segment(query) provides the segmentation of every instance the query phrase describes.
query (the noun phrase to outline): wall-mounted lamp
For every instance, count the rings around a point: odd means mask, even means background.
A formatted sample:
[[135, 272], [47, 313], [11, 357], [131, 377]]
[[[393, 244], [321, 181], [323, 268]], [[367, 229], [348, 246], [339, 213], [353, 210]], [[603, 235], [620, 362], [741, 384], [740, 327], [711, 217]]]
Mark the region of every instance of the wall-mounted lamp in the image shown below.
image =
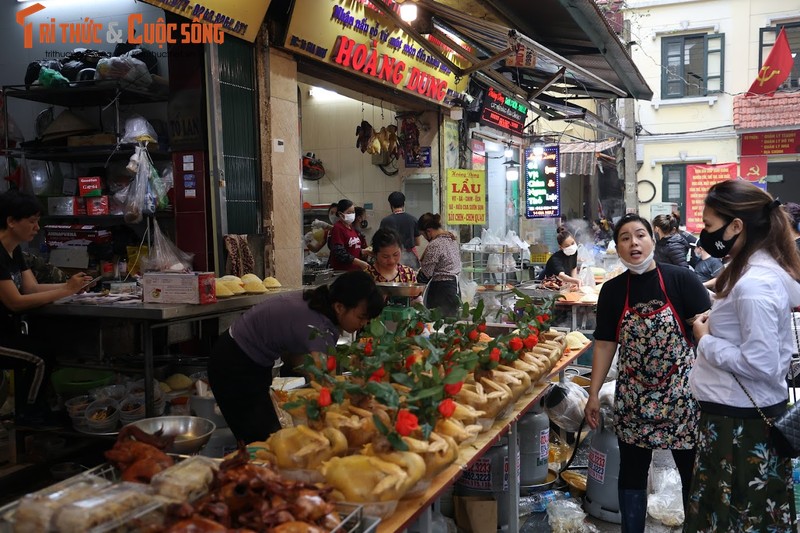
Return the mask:
[[506, 146], [504, 151], [504, 155], [507, 159], [513, 157], [514, 153], [514, 151], [510, 143], [509, 142]]
[[519, 163], [513, 159], [508, 159], [503, 163], [506, 168], [505, 173], [507, 181], [517, 181], [519, 178]]
[[398, 0], [397, 3], [400, 4], [399, 9], [399, 15], [401, 19], [405, 22], [409, 23], [415, 21], [417, 17], [418, 13], [417, 6], [415, 2], [411, 0]]

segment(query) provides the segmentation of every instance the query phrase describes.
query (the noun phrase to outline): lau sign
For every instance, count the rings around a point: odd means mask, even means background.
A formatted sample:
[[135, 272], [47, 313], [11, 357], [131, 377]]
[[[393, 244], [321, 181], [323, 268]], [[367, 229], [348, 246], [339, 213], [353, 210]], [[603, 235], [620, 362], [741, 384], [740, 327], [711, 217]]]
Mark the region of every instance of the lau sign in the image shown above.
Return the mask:
[[533, 154], [531, 148], [525, 149], [525, 218], [551, 218], [560, 216], [560, 163], [559, 148], [554, 146], [544, 148], [543, 156], [537, 159]]
[[447, 219], [447, 225], [481, 225], [486, 223], [486, 208], [485, 171], [481, 170], [455, 169], [447, 169], [446, 187]]
[[[457, 82], [455, 75], [445, 64], [422, 48], [390, 19], [368, 2], [347, 0], [296, 0], [284, 45], [289, 50], [354, 74], [439, 104], [449, 105], [450, 101], [467, 86], [467, 76]], [[459, 64], [459, 57], [437, 45], [454, 63]]]

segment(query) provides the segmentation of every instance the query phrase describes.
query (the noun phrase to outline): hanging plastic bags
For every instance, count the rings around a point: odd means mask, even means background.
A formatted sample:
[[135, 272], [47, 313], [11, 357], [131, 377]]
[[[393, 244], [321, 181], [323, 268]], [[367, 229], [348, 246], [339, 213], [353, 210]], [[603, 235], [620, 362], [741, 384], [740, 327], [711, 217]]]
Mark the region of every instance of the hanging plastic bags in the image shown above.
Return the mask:
[[153, 237], [152, 244], [147, 258], [143, 258], [143, 263], [146, 271], [175, 272], [191, 271], [194, 254], [188, 253], [181, 250], [161, 231], [157, 221], [153, 219]]

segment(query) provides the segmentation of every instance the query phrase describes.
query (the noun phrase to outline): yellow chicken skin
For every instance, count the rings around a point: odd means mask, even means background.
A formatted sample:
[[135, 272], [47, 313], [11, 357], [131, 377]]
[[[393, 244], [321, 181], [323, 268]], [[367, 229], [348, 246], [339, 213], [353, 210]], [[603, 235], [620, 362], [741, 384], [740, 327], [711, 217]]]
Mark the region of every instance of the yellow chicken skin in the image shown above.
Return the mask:
[[334, 428], [328, 427], [318, 431], [312, 429], [306, 426], [301, 425], [291, 428], [284, 428], [271, 435], [266, 442], [267, 451], [272, 455], [271, 459], [278, 467], [288, 469], [316, 469], [325, 461], [333, 457], [345, 455], [348, 448], [347, 440], [342, 432]]
[[419, 455], [408, 452], [393, 452], [380, 457], [369, 455], [355, 455], [332, 458], [323, 464], [321, 469], [327, 483], [343, 495], [346, 502], [380, 502], [400, 499], [408, 490], [425, 475], [425, 462]]
[[458, 445], [454, 439], [447, 435], [441, 435], [435, 432], [431, 432], [429, 440], [426, 441], [409, 437], [402, 437], [403, 441], [408, 445], [410, 451], [419, 455], [423, 458], [426, 468], [425, 477], [430, 479], [446, 468], [458, 458], [459, 452]]

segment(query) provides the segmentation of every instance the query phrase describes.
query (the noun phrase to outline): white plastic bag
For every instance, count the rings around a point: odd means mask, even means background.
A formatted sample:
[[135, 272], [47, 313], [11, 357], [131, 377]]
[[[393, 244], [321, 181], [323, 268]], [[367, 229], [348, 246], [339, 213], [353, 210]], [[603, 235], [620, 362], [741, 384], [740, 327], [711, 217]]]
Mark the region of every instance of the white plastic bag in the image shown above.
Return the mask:
[[495, 273], [503, 272], [503, 263], [502, 254], [493, 253], [488, 256], [486, 272], [490, 272]]
[[651, 490], [647, 500], [647, 509], [649, 515], [663, 524], [670, 527], [680, 526], [684, 521], [684, 512], [682, 498], [681, 479], [677, 468], [655, 468], [651, 466], [650, 477]]
[[140, 115], [134, 114], [126, 119], [123, 137], [121, 142], [126, 143], [149, 142], [158, 142], [158, 137], [154, 128], [145, 118]]
[[157, 221], [153, 219], [153, 243], [147, 259], [143, 263], [146, 270], [164, 272], [178, 272], [191, 271], [193, 258], [194, 254], [182, 251], [161, 231]]
[[550, 502], [547, 506], [548, 521], [553, 533], [594, 533], [600, 531], [593, 525], [584, 521], [587, 515], [582, 509], [580, 503], [574, 499], [568, 499], [564, 500], [557, 500]]
[[459, 281], [460, 292], [462, 302], [472, 304], [474, 298], [477, 292], [478, 284], [474, 281], [462, 275]]
[[552, 422], [566, 431], [573, 432], [577, 432], [584, 417], [584, 411], [588, 398], [588, 392], [582, 387], [570, 381], [565, 382], [560, 382], [550, 389], [544, 401], [545, 411]]
[[593, 273], [591, 267], [584, 264], [581, 268], [579, 272], [579, 278], [581, 282], [581, 286], [590, 288], [595, 286], [595, 282]]

